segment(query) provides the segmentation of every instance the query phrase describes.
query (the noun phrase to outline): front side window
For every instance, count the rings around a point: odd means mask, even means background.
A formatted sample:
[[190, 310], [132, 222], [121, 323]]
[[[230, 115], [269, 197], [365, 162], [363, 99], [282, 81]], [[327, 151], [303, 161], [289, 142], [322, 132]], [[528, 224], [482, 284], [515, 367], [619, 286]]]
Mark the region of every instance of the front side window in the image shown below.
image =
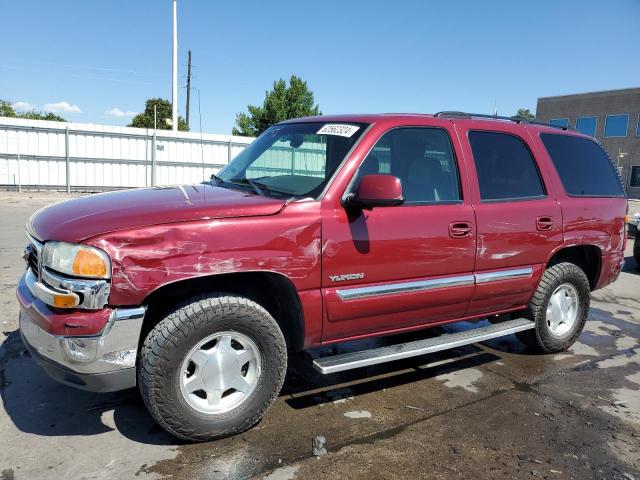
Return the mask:
[[633, 187], [640, 187], [640, 166], [632, 166], [631, 169], [630, 182], [630, 186]]
[[587, 138], [570, 135], [548, 134], [541, 134], [541, 138], [559, 175], [567, 194], [573, 196], [610, 196], [617, 197], [623, 195], [622, 187], [615, 168], [605, 152], [596, 142]]
[[292, 197], [319, 197], [327, 184], [347, 154], [364, 132], [366, 125], [358, 124], [315, 122], [311, 123], [295, 123], [273, 126], [267, 130], [220, 171], [216, 180], [219, 186], [251, 189], [263, 195]]
[[481, 201], [492, 201], [539, 198], [547, 195], [534, 160], [529, 150], [522, 140], [515, 136], [509, 134], [486, 131], [470, 131], [468, 137], [472, 150], [478, 178]]
[[605, 128], [604, 137], [626, 137], [627, 135], [629, 116], [628, 114], [622, 114], [618, 115], [607, 115], [605, 123]]
[[401, 180], [405, 205], [412, 204], [456, 203], [461, 200], [458, 169], [448, 133], [441, 128], [417, 127], [404, 127], [394, 129], [384, 134], [378, 141], [358, 169], [354, 183], [356, 187], [363, 176], [370, 174], [392, 174]]
[[593, 137], [596, 133], [597, 121], [597, 117], [578, 117], [576, 121], [576, 130], [582, 133]]
[[567, 128], [569, 124], [569, 119], [567, 118], [560, 118], [558, 119], [551, 119], [548, 123], [552, 126]]

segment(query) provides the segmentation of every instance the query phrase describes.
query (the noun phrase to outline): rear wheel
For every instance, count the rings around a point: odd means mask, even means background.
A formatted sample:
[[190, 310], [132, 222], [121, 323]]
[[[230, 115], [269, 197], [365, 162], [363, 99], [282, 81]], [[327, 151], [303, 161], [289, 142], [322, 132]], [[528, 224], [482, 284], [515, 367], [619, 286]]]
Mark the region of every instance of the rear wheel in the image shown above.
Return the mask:
[[180, 438], [193, 441], [206, 441], [238, 433], [254, 426], [278, 395], [285, 376], [287, 360], [285, 340], [277, 323], [266, 310], [256, 303], [243, 297], [228, 295], [210, 295], [195, 298], [178, 308], [158, 323], [147, 336], [141, 350], [138, 378], [143, 399], [152, 416], [167, 431]]
[[573, 344], [582, 331], [587, 318], [590, 300], [590, 285], [584, 271], [574, 264], [563, 262], [550, 267], [545, 271], [536, 291], [531, 300], [526, 314], [535, 324], [535, 328], [518, 334], [519, 338], [528, 346], [541, 353], [553, 353], [566, 350]]

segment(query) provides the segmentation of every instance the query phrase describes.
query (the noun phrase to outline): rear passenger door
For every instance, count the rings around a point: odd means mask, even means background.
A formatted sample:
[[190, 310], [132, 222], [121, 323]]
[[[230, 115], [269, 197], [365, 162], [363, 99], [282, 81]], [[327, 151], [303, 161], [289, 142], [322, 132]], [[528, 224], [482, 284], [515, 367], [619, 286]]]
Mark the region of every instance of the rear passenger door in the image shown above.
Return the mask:
[[563, 239], [561, 210], [551, 188], [551, 181], [544, 178], [544, 171], [537, 162], [531, 147], [521, 134], [524, 129], [505, 125], [504, 130], [496, 131], [480, 128], [468, 128], [462, 133], [468, 140], [465, 144], [470, 171], [477, 174], [472, 176], [471, 186], [477, 226], [477, 251], [475, 269], [476, 287], [467, 315], [497, 312], [526, 304], [552, 251], [560, 245]]

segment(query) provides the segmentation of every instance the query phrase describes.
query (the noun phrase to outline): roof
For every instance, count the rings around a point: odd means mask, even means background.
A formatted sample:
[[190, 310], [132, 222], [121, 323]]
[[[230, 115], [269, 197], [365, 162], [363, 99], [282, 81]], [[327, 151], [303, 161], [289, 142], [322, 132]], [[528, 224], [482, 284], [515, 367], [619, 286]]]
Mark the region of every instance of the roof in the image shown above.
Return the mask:
[[[400, 123], [404, 122], [429, 124], [438, 122], [441, 126], [443, 121], [454, 123], [466, 124], [470, 123], [474, 126], [491, 126], [495, 127], [496, 123], [515, 125], [516, 124], [526, 128], [551, 132], [557, 132], [565, 129], [558, 127], [541, 124], [532, 123], [524, 121], [517, 122], [509, 117], [477, 116], [480, 114], [469, 114], [461, 112], [441, 112], [441, 115], [437, 114], [403, 113], [355, 114], [325, 115], [292, 119], [281, 122], [281, 124], [309, 122], [313, 122], [362, 123], [370, 124], [382, 121], [386, 123]], [[581, 135], [577, 132], [571, 130], [571, 133]]]
[[537, 101], [548, 101], [562, 99], [567, 99], [576, 97], [589, 96], [609, 96], [632, 95], [640, 95], [640, 87], [633, 87], [635, 88], [630, 88], [610, 90], [602, 91], [586, 92], [544, 97], [539, 97]]

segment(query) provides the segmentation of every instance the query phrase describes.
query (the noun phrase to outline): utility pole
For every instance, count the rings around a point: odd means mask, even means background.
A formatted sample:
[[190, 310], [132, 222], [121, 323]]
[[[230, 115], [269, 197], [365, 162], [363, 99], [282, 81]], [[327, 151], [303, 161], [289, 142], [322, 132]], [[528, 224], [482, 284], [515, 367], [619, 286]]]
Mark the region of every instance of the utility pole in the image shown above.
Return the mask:
[[188, 56], [187, 77], [187, 81], [186, 104], [186, 119], [187, 127], [189, 127], [190, 105], [190, 97], [191, 75], [191, 50], [188, 50]]
[[172, 81], [173, 79], [172, 88], [172, 131], [178, 131], [178, 99], [177, 76], [177, 0], [173, 0], [173, 37], [172, 60]]
[[154, 187], [156, 186], [156, 167], [157, 133], [157, 107], [154, 103], [154, 129], [152, 138], [151, 155], [151, 186]]

